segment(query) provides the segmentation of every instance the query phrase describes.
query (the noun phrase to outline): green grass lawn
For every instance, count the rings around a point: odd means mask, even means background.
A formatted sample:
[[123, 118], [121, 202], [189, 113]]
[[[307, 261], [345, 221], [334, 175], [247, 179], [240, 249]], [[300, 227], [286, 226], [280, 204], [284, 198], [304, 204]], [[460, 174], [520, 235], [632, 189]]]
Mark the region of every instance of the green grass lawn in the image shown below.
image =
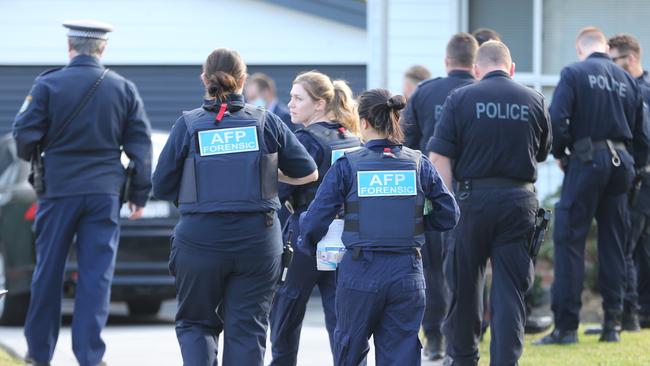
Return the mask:
[[0, 349], [0, 366], [16, 366], [23, 365], [25, 364], [21, 361], [13, 358], [8, 354], [1, 348]]
[[[538, 335], [527, 335], [525, 339], [524, 353], [520, 361], [520, 366], [543, 366], [547, 365], [558, 366], [564, 365], [571, 366], [649, 366], [650, 362], [650, 330], [648, 329], [636, 333], [622, 332], [620, 343], [599, 343], [597, 334], [587, 336], [583, 334], [584, 327], [581, 327], [579, 335], [579, 344], [567, 346], [532, 346], [532, 341], [542, 337]], [[481, 357], [479, 366], [489, 366], [489, 330], [480, 346]]]

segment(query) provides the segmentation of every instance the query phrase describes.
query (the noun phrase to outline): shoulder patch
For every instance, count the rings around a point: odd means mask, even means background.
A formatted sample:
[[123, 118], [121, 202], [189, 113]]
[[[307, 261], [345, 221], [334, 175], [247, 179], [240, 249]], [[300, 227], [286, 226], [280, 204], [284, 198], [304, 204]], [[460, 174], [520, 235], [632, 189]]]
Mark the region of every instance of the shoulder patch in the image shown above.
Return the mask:
[[32, 97], [30, 93], [25, 99], [19, 110], [18, 114], [21, 114], [25, 112], [28, 108], [32, 100]]

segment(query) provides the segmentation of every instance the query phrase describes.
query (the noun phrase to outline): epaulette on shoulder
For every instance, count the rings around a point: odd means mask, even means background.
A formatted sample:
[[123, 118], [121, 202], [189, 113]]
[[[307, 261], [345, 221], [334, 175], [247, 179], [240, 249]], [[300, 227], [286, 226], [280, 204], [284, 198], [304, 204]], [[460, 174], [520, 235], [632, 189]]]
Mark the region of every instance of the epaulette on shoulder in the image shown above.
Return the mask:
[[40, 75], [39, 73], [38, 78], [42, 77], [49, 74], [53, 73], [62, 69], [64, 67], [55, 67], [57, 68], [53, 68], [43, 71]]
[[420, 82], [418, 85], [418, 87], [420, 87], [427, 84], [432, 82], [438, 80], [442, 79], [442, 77], [436, 77], [434, 78], [428, 79]]
[[244, 107], [243, 109], [246, 114], [251, 115], [259, 113], [263, 113], [267, 110], [266, 109], [265, 107], [253, 105], [254, 104], [245, 103]]
[[352, 150], [346, 151], [344, 152], [343, 156], [347, 155], [354, 156], [358, 155], [363, 154], [370, 150], [368, 149], [364, 146], [360, 146], [360, 148]]
[[544, 93], [533, 88], [529, 88], [532, 90], [540, 97], [543, 99], [545, 99], [546, 98], [544, 94], [542, 94]]
[[192, 110], [182, 111], [182, 116], [191, 118], [199, 115], [205, 112], [205, 110], [201, 107], [193, 109]]

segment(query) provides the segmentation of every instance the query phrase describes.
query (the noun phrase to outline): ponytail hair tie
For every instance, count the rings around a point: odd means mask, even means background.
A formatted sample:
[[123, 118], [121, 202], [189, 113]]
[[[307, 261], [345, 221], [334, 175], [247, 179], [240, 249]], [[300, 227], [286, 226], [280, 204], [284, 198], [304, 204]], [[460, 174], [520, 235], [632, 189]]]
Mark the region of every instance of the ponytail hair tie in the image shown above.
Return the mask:
[[400, 95], [396, 95], [391, 97], [386, 101], [386, 103], [387, 107], [391, 109], [399, 110], [403, 109], [406, 105], [406, 102], [404, 97]]

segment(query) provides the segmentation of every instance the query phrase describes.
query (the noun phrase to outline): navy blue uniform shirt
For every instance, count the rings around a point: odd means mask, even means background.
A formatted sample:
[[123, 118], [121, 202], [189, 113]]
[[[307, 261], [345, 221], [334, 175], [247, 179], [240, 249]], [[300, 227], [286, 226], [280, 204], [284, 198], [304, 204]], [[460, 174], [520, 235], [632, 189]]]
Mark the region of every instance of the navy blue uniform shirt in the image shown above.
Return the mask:
[[424, 81], [420, 83], [408, 102], [406, 107], [402, 114], [402, 125], [405, 136], [404, 146], [426, 152], [427, 143], [432, 136], [441, 113], [444, 102], [451, 91], [460, 87], [474, 83], [476, 81], [471, 73], [463, 70], [453, 70], [449, 72], [447, 77], [441, 78], [440, 77]]
[[272, 107], [271, 112], [278, 116], [289, 128], [291, 131], [295, 131], [302, 126], [297, 124], [292, 123], [290, 113], [288, 107], [280, 101], [276, 100], [271, 107]]
[[[315, 253], [317, 243], [326, 233], [332, 221], [343, 206], [348, 192], [353, 188], [353, 175], [348, 159], [344, 156], [335, 162], [323, 179], [315, 198], [301, 222], [301, 239], [298, 244], [300, 250], [311, 255]], [[423, 155], [420, 164], [420, 179], [425, 197], [432, 201], [434, 213], [424, 216], [432, 230], [445, 231], [452, 229], [457, 223], [460, 213], [454, 197], [444, 185], [441, 178], [429, 160]], [[387, 147], [394, 151], [401, 149], [402, 145], [396, 144], [384, 139], [376, 139], [366, 143], [365, 148], [377, 151], [382, 151]]]
[[[44, 157], [45, 191], [40, 197], [50, 198], [86, 194], [118, 194], [125, 178], [125, 171], [120, 160], [122, 149], [135, 164], [129, 200], [143, 207], [148, 198], [151, 187], [151, 153], [150, 124], [144, 110], [143, 104], [134, 84], [111, 70], [75, 119], [71, 121], [52, 146], [46, 146]], [[25, 160], [30, 160], [37, 145], [43, 141], [47, 145], [60, 128], [65, 120], [73, 111], [104, 70], [99, 60], [93, 56], [79, 55], [63, 68], [48, 71], [38, 76], [14, 123], [13, 130], [19, 156]]]
[[[273, 227], [266, 227], [264, 214], [255, 213], [210, 213], [206, 214], [183, 214], [175, 232], [180, 241], [202, 250], [257, 256], [279, 255], [282, 249], [280, 237], [270, 241], [270, 236], [276, 234]], [[162, 200], [177, 201], [184, 162], [188, 154], [191, 136], [188, 132], [184, 118], [181, 116], [174, 124], [168, 140], [160, 156], [153, 177], [154, 196]], [[267, 113], [264, 129], [264, 139], [270, 153], [278, 152], [278, 167], [288, 177], [305, 177], [318, 168], [303, 146], [285, 124], [275, 114]], [[229, 98], [231, 102], [243, 103], [243, 96], [239, 94], [231, 94]], [[203, 105], [207, 107], [221, 102], [206, 100]], [[242, 232], [246, 232], [246, 237], [242, 237]], [[229, 174], [226, 170], [221, 174]]]
[[[650, 174], [646, 173], [641, 175], [642, 179], [642, 185], [634, 209], [641, 210], [647, 214], [650, 213]], [[650, 76], [646, 70], [643, 74], [636, 79], [641, 89], [645, 105], [646, 120], [645, 121], [646, 125], [650, 123], [648, 106], [650, 106]]]
[[568, 65], [562, 70], [560, 80], [555, 90], [549, 112], [553, 125], [553, 154], [557, 159], [566, 156], [565, 149], [570, 148], [578, 140], [589, 136], [594, 141], [609, 140], [626, 143], [635, 160], [635, 166], [639, 167], [647, 164], [650, 150], [650, 139], [644, 117], [642, 93], [636, 80], [628, 73], [618, 66], [604, 53], [594, 52], [583, 61]]
[[551, 144], [551, 132], [543, 95], [512, 80], [508, 74], [502, 71], [489, 72], [479, 83], [457, 89], [451, 93], [444, 104], [442, 113], [431, 144], [432, 151], [453, 160], [454, 177], [459, 180], [499, 177], [532, 182], [536, 181], [536, 163], [546, 160]]
[[[650, 105], [650, 76], [647, 71], [643, 71], [643, 74], [637, 78], [636, 79], [637, 81], [640, 86], [644, 101], [649, 107]], [[650, 123], [647, 120], [646, 123]]]

